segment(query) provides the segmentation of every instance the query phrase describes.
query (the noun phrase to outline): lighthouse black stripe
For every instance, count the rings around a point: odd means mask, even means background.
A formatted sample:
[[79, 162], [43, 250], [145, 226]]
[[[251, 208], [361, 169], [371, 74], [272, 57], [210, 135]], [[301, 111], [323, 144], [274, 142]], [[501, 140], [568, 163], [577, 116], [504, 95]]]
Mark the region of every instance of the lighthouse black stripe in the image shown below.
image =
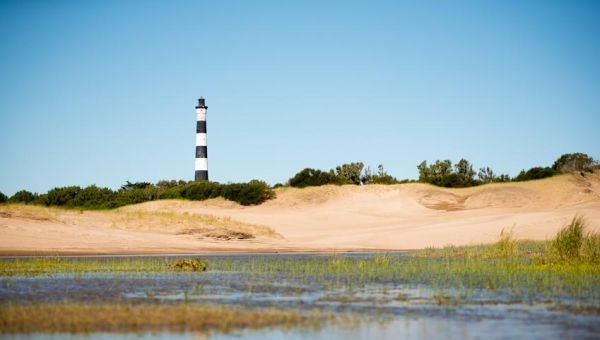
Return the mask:
[[197, 121], [197, 133], [205, 133], [207, 132], [206, 125], [206, 121]]
[[195, 180], [198, 181], [207, 181], [208, 179], [208, 171], [206, 170], [196, 170], [195, 173]]
[[196, 158], [207, 158], [207, 146], [196, 146]]

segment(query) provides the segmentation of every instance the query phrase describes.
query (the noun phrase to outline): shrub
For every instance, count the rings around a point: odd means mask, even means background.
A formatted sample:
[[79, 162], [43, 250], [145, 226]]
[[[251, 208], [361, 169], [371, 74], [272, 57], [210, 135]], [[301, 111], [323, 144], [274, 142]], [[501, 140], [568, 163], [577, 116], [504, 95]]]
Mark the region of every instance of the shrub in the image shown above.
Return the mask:
[[136, 188], [122, 189], [117, 192], [115, 196], [115, 206], [121, 206], [141, 203], [153, 200], [157, 198], [157, 189], [153, 186], [149, 186], [145, 188]]
[[558, 159], [553, 163], [552, 169], [557, 172], [564, 173], [572, 172], [577, 171], [592, 171], [593, 168], [598, 162], [586, 154], [582, 153], [571, 153], [567, 154], [564, 154]]
[[191, 183], [184, 187], [181, 193], [181, 197], [186, 198], [192, 200], [205, 200], [210, 198], [214, 198], [218, 197], [222, 195], [221, 184], [214, 182], [201, 181]]
[[8, 198], [4, 193], [0, 192], [0, 204], [5, 203], [8, 199]]
[[354, 162], [356, 163], [343, 164], [335, 168], [335, 173], [338, 178], [342, 180], [343, 183], [360, 185], [362, 183], [363, 175], [364, 163], [360, 162]]
[[46, 196], [45, 205], [50, 206], [73, 206], [73, 201], [76, 196], [81, 190], [80, 186], [70, 186], [66, 187], [61, 187], [52, 189], [47, 192]]
[[588, 233], [585, 238], [582, 245], [581, 254], [584, 259], [590, 262], [595, 263], [600, 263], [600, 234]]
[[222, 189], [221, 194], [224, 198], [245, 205], [257, 205], [275, 197], [275, 192], [265, 182], [257, 180], [253, 180], [247, 183], [233, 183], [224, 185]]
[[571, 223], [559, 231], [554, 239], [551, 243], [551, 248], [554, 254], [561, 260], [578, 260], [581, 253], [581, 248], [584, 242], [584, 236], [585, 222], [583, 218], [577, 216], [572, 219]]
[[23, 203], [27, 204], [31, 203], [35, 201], [37, 197], [37, 194], [32, 193], [26, 190], [20, 190], [10, 197], [9, 202], [18, 203]]
[[76, 194], [71, 203], [73, 207], [79, 207], [91, 209], [108, 208], [113, 208], [117, 206], [115, 199], [116, 195], [114, 191], [108, 188], [100, 188], [95, 185], [91, 185], [81, 190]]
[[549, 167], [534, 167], [526, 171], [522, 170], [514, 179], [514, 181], [525, 181], [530, 180], [541, 179], [554, 176], [557, 172], [553, 169]]
[[513, 228], [508, 231], [502, 229], [500, 236], [500, 238], [496, 243], [496, 251], [500, 257], [509, 257], [513, 256], [516, 252], [517, 248], [517, 242], [513, 234]]
[[481, 184], [481, 182], [475, 179], [475, 172], [472, 165], [466, 159], [461, 159], [453, 168], [451, 160], [438, 160], [434, 163], [428, 166], [426, 161], [424, 161], [417, 166], [419, 173], [419, 182], [423, 182], [445, 187], [467, 187]]
[[125, 184], [121, 186], [121, 190], [141, 189], [144, 189], [150, 186], [152, 186], [152, 184], [148, 182], [135, 182], [133, 183], [129, 181], [126, 181], [126, 184]]
[[372, 174], [370, 167], [366, 168], [362, 177], [362, 183], [365, 184], [387, 184], [387, 185], [399, 183], [397, 179], [386, 172], [382, 164], [380, 164], [376, 173]]
[[47, 199], [47, 194], [41, 194], [36, 197], [36, 198], [32, 203], [32, 204], [41, 205], [46, 205]]
[[179, 259], [174, 261], [171, 266], [172, 270], [177, 271], [190, 271], [195, 272], [200, 271], [205, 272], [208, 268], [208, 264], [200, 259]]
[[305, 168], [295, 175], [289, 181], [289, 185], [293, 187], [303, 188], [309, 186], [318, 186], [330, 184], [335, 184], [339, 185], [344, 183], [346, 181], [344, 179], [340, 178], [332, 171], [326, 172], [316, 169], [309, 168]]

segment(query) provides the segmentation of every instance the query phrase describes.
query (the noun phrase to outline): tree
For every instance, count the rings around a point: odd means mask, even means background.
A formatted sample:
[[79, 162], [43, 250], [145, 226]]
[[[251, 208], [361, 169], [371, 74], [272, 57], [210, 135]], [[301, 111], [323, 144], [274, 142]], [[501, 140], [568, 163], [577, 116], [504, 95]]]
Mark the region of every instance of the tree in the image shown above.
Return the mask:
[[72, 206], [77, 207], [81, 207], [90, 209], [109, 208], [113, 208], [117, 206], [117, 204], [115, 201], [116, 195], [114, 191], [108, 188], [101, 188], [94, 185], [92, 185], [82, 189], [76, 194], [71, 203]]
[[511, 180], [510, 176], [507, 174], [502, 174], [495, 178], [494, 182], [510, 182]]
[[23, 203], [28, 204], [33, 202], [37, 198], [37, 194], [32, 193], [26, 190], [20, 190], [10, 197], [9, 202], [18, 203]]
[[326, 172], [316, 169], [309, 168], [305, 168], [292, 177], [288, 182], [290, 186], [295, 187], [303, 188], [309, 186], [319, 186], [329, 184], [343, 184], [343, 179], [338, 178], [333, 171]]
[[426, 161], [421, 162], [417, 167], [419, 174], [419, 182], [424, 182], [439, 186], [450, 187], [465, 187], [479, 185], [480, 183], [475, 177], [476, 174], [471, 164], [465, 159], [461, 159], [453, 166], [451, 160], [436, 160], [436, 162], [428, 166]]
[[495, 174], [491, 168], [489, 167], [482, 167], [484, 168], [480, 168], [478, 174], [478, 178], [484, 183], [488, 183], [495, 182], [497, 179]]
[[142, 189], [144, 189], [152, 185], [151, 183], [147, 182], [137, 182], [133, 183], [129, 181], [126, 181], [126, 184], [122, 185], [120, 190]]
[[354, 162], [356, 163], [343, 164], [336, 167], [335, 171], [337, 176], [344, 179], [346, 183], [351, 184], [361, 184], [363, 168], [364, 168], [364, 163], [360, 162]]
[[567, 173], [577, 171], [592, 171], [593, 167], [599, 163], [591, 157], [586, 154], [582, 153], [567, 153], [569, 154], [564, 154], [558, 159], [553, 163], [552, 169], [557, 172], [563, 173]]
[[52, 189], [47, 192], [45, 204], [48, 206], [73, 206], [73, 200], [77, 194], [82, 189], [78, 186], [69, 186], [67, 187], [60, 187]]
[[462, 182], [462, 186], [471, 186], [476, 184], [474, 179], [475, 173], [472, 165], [464, 158], [459, 160], [459, 162], [455, 165], [455, 169], [456, 173], [459, 177], [460, 181]]
[[370, 166], [365, 171], [363, 177], [363, 184], [393, 184], [398, 183], [398, 180], [394, 177], [388, 174], [385, 170], [382, 164], [379, 163], [377, 173], [371, 175]]
[[8, 198], [4, 193], [0, 192], [0, 204], [5, 203], [8, 199]]
[[421, 162], [417, 167], [419, 173], [419, 177], [418, 181], [421, 182], [429, 183], [430, 181], [429, 169], [427, 165], [427, 163], [425, 160]]
[[523, 181], [539, 179], [550, 177], [556, 174], [556, 172], [553, 168], [547, 167], [534, 167], [526, 171], [522, 170], [514, 179], [514, 181]]

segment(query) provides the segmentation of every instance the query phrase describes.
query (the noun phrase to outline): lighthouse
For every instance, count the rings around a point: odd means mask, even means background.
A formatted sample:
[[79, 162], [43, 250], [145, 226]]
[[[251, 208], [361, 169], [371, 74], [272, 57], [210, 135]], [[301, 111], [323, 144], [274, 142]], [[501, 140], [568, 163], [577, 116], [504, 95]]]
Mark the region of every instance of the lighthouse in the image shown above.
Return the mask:
[[196, 147], [195, 170], [195, 181], [208, 181], [208, 172], [207, 149], [207, 130], [206, 121], [207, 107], [205, 104], [205, 99], [201, 96], [198, 100], [198, 104], [196, 108], [197, 125], [196, 126]]

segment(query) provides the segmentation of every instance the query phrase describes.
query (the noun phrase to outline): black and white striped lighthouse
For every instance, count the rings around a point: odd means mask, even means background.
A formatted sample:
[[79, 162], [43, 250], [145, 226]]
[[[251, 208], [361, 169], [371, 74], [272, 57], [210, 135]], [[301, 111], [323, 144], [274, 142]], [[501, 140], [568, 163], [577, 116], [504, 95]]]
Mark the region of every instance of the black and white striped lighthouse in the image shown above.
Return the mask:
[[205, 99], [201, 96], [198, 100], [198, 104], [196, 107], [197, 124], [196, 129], [196, 148], [195, 171], [195, 181], [208, 181], [208, 172], [207, 149], [207, 130], [206, 121], [207, 107], [205, 104]]

